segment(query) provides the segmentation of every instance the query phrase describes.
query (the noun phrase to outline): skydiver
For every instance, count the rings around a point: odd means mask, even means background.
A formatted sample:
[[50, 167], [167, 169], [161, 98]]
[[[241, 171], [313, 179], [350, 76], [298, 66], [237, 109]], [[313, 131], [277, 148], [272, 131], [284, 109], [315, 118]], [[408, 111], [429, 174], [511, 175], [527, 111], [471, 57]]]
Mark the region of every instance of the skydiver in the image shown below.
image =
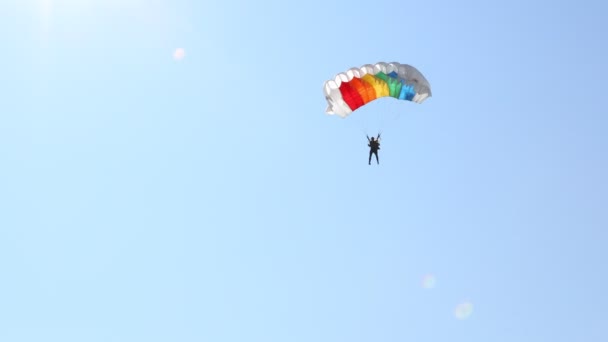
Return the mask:
[[372, 154], [374, 154], [376, 158], [377, 164], [379, 164], [378, 153], [379, 148], [380, 150], [380, 142], [379, 144], [380, 136], [380, 132], [377, 136], [377, 138], [366, 136], [368, 140], [368, 145], [370, 148], [369, 156], [368, 165], [371, 165]]

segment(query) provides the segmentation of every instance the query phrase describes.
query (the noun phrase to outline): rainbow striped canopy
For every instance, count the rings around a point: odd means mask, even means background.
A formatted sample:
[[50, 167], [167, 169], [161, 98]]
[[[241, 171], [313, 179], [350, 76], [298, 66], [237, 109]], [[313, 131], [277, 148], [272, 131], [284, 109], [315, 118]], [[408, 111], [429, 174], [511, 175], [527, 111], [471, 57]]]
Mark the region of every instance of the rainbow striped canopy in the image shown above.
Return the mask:
[[346, 117], [355, 110], [374, 100], [384, 97], [392, 97], [398, 99], [421, 103], [427, 98], [431, 96], [430, 84], [422, 74], [415, 68], [407, 64], [379, 62], [373, 65], [369, 64], [364, 65], [359, 68], [352, 68], [345, 72], [337, 74], [334, 79], [326, 81], [324, 85], [324, 91], [328, 106], [325, 113]]

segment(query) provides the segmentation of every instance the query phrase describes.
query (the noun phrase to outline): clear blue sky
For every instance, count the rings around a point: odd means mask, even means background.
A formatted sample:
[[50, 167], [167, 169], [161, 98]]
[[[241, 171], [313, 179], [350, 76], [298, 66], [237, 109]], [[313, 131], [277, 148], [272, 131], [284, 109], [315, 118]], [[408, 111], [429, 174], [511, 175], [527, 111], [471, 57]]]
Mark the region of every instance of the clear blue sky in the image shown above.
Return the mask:
[[[608, 144], [606, 40], [608, 8], [604, 1], [372, 1], [334, 1], [4, 0], [0, 4], [0, 106], [0, 340], [59, 342], [159, 341], [270, 342], [464, 341], [469, 342], [608, 341]], [[323, 82], [347, 68], [380, 61], [408, 63], [422, 71], [433, 86], [433, 97], [420, 105], [388, 99], [375, 101], [346, 119], [324, 115]], [[373, 134], [383, 129], [381, 164], [368, 166], [365, 133]], [[186, 49], [185, 59], [174, 60], [175, 49]], [[458, 305], [469, 306], [468, 315], [456, 316]], [[427, 276], [435, 286], [422, 286]]]

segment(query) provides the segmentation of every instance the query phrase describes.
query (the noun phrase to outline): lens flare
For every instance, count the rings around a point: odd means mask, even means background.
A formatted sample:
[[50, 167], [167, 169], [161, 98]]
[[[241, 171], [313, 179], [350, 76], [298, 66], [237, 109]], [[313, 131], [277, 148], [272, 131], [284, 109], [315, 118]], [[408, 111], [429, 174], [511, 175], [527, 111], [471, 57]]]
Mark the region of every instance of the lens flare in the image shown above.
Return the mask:
[[465, 301], [459, 304], [458, 304], [454, 311], [454, 314], [457, 319], [462, 320], [468, 319], [472, 314], [473, 312], [473, 305], [470, 301]]
[[185, 50], [182, 48], [178, 48], [174, 51], [173, 56], [173, 58], [177, 61], [178, 61], [182, 60], [185, 56]]
[[422, 280], [422, 287], [426, 289], [431, 289], [435, 287], [436, 285], [436, 278], [435, 276], [431, 274], [428, 274], [424, 276]]

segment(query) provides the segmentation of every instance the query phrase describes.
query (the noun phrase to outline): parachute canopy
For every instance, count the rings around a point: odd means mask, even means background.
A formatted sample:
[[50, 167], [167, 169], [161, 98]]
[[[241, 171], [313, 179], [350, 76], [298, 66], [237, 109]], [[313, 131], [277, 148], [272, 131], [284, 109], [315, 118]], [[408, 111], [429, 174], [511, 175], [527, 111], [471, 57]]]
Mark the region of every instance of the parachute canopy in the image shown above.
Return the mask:
[[328, 105], [325, 113], [345, 117], [365, 104], [382, 97], [392, 97], [398, 99], [421, 103], [431, 95], [430, 85], [422, 73], [412, 66], [395, 62], [390, 63], [380, 62], [373, 65], [369, 64], [364, 65], [359, 68], [352, 68], [342, 73], [337, 74], [333, 80], [326, 81], [324, 85], [324, 92]]

